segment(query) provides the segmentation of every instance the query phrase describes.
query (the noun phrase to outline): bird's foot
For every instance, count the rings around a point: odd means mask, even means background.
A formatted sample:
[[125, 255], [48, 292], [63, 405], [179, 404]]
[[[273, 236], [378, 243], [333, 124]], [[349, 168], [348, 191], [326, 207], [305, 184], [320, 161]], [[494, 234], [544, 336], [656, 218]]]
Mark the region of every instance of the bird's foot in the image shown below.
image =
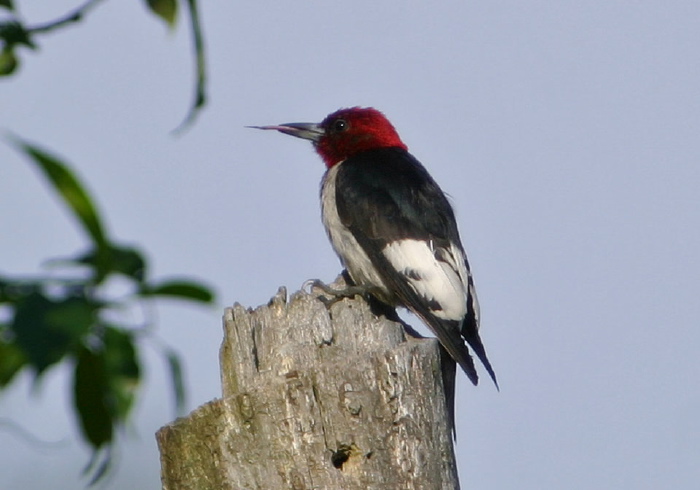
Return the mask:
[[309, 279], [302, 286], [302, 290], [306, 291], [310, 294], [312, 294], [314, 289], [318, 289], [323, 292], [326, 296], [318, 296], [318, 299], [323, 302], [326, 308], [330, 308], [335, 303], [345, 298], [353, 297], [357, 295], [363, 295], [367, 292], [366, 288], [352, 285], [347, 286], [341, 289], [337, 289], [332, 287], [317, 279]]

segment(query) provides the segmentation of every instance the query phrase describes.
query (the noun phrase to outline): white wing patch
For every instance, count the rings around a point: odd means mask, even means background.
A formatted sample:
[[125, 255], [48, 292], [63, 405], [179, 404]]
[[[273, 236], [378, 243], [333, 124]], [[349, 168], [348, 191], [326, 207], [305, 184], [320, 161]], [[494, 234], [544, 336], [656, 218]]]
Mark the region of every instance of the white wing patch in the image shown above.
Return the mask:
[[463, 254], [459, 248], [452, 244], [449, 249], [433, 247], [431, 242], [412, 239], [395, 241], [389, 244], [381, 251], [398, 273], [402, 275], [417, 294], [426, 300], [426, 305], [436, 317], [447, 320], [461, 321], [467, 313], [467, 291], [468, 275]]

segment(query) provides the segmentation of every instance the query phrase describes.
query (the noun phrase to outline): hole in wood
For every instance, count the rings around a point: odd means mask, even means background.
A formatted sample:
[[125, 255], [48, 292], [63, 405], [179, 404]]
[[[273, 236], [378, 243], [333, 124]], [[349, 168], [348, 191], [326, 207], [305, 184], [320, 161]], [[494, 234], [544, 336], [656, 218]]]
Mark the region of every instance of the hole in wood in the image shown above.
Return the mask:
[[350, 457], [352, 450], [351, 446], [345, 445], [340, 445], [338, 450], [333, 453], [331, 457], [331, 461], [334, 467], [341, 470], [345, 462], [347, 462]]

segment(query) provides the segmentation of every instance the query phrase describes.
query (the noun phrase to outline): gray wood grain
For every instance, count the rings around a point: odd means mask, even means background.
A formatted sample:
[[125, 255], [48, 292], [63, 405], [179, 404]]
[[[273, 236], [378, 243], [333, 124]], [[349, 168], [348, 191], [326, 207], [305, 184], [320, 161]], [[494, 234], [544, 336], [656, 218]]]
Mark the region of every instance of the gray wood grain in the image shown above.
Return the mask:
[[406, 338], [401, 325], [374, 315], [363, 298], [343, 299], [327, 309], [314, 293], [296, 292], [288, 301], [283, 287], [268, 304], [251, 311], [237, 304], [224, 313], [224, 338], [220, 353], [223, 398], [207, 403], [188, 415], [158, 430], [157, 438], [161, 453], [163, 489], [454, 489], [459, 488], [451, 436], [448, 428], [439, 365], [439, 353], [435, 339]]

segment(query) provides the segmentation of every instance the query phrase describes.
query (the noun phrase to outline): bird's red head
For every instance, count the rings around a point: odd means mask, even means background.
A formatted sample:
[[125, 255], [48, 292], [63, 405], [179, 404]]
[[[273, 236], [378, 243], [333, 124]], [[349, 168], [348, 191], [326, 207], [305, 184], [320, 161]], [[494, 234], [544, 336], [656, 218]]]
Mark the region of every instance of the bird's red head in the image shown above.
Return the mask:
[[381, 112], [373, 108], [363, 108], [355, 107], [336, 111], [326, 117], [320, 125], [323, 130], [323, 135], [315, 143], [315, 148], [326, 164], [328, 168], [354, 155], [364, 151], [381, 148], [396, 147], [407, 149], [406, 145], [402, 142], [395, 128]]
[[297, 137], [312, 140], [317, 151], [329, 168], [354, 155], [368, 150], [395, 147], [407, 149], [393, 126], [381, 112], [373, 108], [354, 107], [339, 110], [329, 115], [320, 123], [289, 123], [271, 126], [256, 126], [261, 129], [273, 129]]

